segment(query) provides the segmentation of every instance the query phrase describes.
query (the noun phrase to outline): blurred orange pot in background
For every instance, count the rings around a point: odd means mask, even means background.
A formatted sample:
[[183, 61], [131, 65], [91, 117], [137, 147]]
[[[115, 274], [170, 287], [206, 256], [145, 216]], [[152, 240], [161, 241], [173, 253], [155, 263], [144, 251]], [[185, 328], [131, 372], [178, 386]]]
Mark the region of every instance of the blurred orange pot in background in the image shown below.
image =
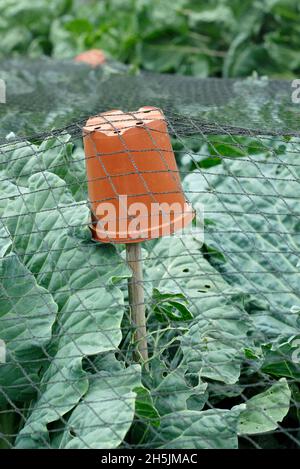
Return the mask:
[[97, 67], [105, 63], [106, 59], [105, 55], [102, 50], [98, 49], [93, 49], [86, 51], [76, 56], [74, 60], [77, 62], [83, 62], [88, 64], [93, 67]]

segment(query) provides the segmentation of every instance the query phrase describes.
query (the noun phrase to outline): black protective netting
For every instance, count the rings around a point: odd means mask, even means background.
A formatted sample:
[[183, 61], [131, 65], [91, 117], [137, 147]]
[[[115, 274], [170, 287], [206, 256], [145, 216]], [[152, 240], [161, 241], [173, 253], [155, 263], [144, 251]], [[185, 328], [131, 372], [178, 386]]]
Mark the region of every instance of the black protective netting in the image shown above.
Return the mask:
[[[299, 246], [300, 150], [299, 127], [300, 107], [291, 100], [291, 83], [252, 77], [246, 80], [199, 79], [155, 74], [131, 75], [125, 67], [113, 63], [94, 70], [83, 65], [46, 60], [32, 61], [8, 61], [0, 64], [0, 76], [7, 85], [7, 104], [0, 104], [0, 235], [1, 300], [0, 319], [0, 447], [39, 448], [299, 448], [300, 306]], [[127, 286], [132, 274], [127, 262], [124, 244], [102, 244], [91, 239], [91, 216], [82, 132], [87, 117], [111, 110], [135, 111], [142, 106], [159, 107], [164, 112], [185, 196], [196, 211], [196, 218], [185, 233], [142, 242], [140, 254], [144, 275], [142, 284], [147, 321], [148, 362], [141, 365], [137, 359], [136, 326], [132, 320]], [[140, 171], [141, 152], [150, 152], [157, 180], [164, 177], [157, 165], [166, 155], [154, 138], [153, 147], [125, 148], [124, 152], [133, 162], [132, 173], [144, 181], [150, 170]], [[127, 173], [111, 174], [107, 168], [121, 152], [109, 153], [100, 147], [96, 154], [108, 178], [127, 177]], [[133, 197], [143, 196], [137, 186], [129, 192]], [[150, 195], [158, 202], [161, 195], [154, 190]], [[142, 121], [141, 127], [149, 131], [150, 125]], [[118, 118], [110, 130], [118, 130]], [[179, 174], [167, 167], [167, 173]], [[161, 192], [168, 195], [167, 185]]]
[[42, 60], [10, 60], [1, 63], [1, 78], [6, 81], [8, 106], [0, 108], [1, 124], [0, 137], [5, 137], [8, 132], [14, 132], [20, 135], [31, 135], [35, 133], [48, 133], [54, 128], [58, 129], [70, 126], [89, 116], [115, 108], [130, 111], [147, 104], [160, 107], [174, 124], [177, 132], [184, 134], [198, 132], [200, 127], [206, 133], [221, 134], [225, 132], [243, 134], [251, 131], [256, 134], [281, 135], [299, 135], [299, 128], [298, 124], [300, 116], [299, 105], [292, 103], [291, 95], [294, 90], [289, 81], [270, 80], [266, 78], [232, 79], [197, 79], [192, 77], [146, 73], [131, 76], [124, 66], [114, 62], [95, 69], [83, 64], [62, 61], [54, 62], [46, 58]]

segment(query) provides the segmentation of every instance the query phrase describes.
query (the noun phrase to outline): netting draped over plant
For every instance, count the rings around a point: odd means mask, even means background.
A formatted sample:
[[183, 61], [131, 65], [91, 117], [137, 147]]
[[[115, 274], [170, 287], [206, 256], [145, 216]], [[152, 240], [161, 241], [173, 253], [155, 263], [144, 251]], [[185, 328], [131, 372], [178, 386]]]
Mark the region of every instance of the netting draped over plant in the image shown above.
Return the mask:
[[115, 108], [130, 111], [145, 105], [150, 105], [162, 108], [180, 134], [199, 133], [199, 129], [207, 133], [223, 134], [227, 132], [236, 134], [252, 132], [256, 134], [275, 135], [299, 135], [298, 123], [300, 115], [299, 106], [293, 103], [291, 97], [294, 90], [289, 81], [270, 80], [266, 78], [230, 79], [198, 79], [191, 77], [165, 74], [143, 73], [131, 76], [124, 65], [110, 61], [101, 67], [93, 69], [86, 65], [67, 61], [55, 61], [48, 59], [32, 60], [19, 58], [1, 62], [1, 78], [6, 81], [8, 106], [0, 106], [1, 123], [0, 137], [5, 137], [10, 131], [22, 136], [42, 133], [49, 134], [51, 130], [70, 126], [70, 132], [78, 121], [84, 120], [91, 115], [110, 110]]
[[[113, 63], [93, 70], [83, 65], [44, 60], [35, 62], [3, 61], [0, 77], [7, 81], [7, 103], [0, 106], [0, 224], [1, 307], [0, 312], [0, 446], [22, 448], [248, 448], [299, 448], [300, 305], [299, 232], [300, 165], [299, 106], [291, 101], [291, 83], [255, 78], [244, 80], [201, 79], [153, 74], [130, 76], [125, 68]], [[87, 117], [114, 109], [133, 112], [142, 106], [159, 107], [164, 112], [185, 196], [197, 212], [197, 218], [185, 233], [144, 241], [142, 251], [149, 359], [146, 367], [134, 360], [135, 345], [127, 288], [131, 276], [123, 244], [97, 243], [91, 239], [91, 216], [82, 132]], [[147, 173], [139, 170], [136, 148], [125, 148], [133, 164], [133, 172], [144, 181]], [[152, 152], [153, 162], [166, 157], [155, 141], [152, 148], [138, 149]], [[100, 164], [115, 156], [100, 152], [96, 154]]]

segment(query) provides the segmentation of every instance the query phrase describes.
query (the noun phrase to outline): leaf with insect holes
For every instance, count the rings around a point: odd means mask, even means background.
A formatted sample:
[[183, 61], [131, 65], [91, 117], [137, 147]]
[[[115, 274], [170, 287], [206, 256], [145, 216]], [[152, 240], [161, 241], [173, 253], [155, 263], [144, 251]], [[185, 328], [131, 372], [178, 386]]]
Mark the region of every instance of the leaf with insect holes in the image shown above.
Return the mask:
[[194, 318], [192, 314], [186, 305], [189, 304], [183, 294], [176, 294], [160, 293], [159, 289], [154, 289], [153, 294], [153, 300], [154, 304], [153, 309], [158, 319], [163, 322], [167, 318], [174, 321], [188, 321]]
[[286, 415], [288, 413], [290, 405], [291, 391], [285, 378], [281, 378], [281, 379], [265, 391], [251, 398], [244, 404], [233, 407], [232, 411], [241, 409], [238, 425], [238, 435], [247, 435], [263, 433], [275, 430]]

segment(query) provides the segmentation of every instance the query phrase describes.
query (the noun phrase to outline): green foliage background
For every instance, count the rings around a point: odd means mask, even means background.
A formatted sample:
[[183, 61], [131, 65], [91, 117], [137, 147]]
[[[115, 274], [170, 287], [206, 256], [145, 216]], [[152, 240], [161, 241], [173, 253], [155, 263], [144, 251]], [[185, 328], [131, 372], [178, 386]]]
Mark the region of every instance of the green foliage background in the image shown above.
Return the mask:
[[173, 72], [204, 77], [209, 76], [245, 76], [255, 72], [274, 77], [295, 77], [300, 71], [299, 37], [300, 29], [300, 3], [296, 0], [210, 0], [206, 1], [186, 0], [88, 0], [84, 2], [80, 0], [37, 0], [33, 2], [29, 0], [2, 0], [1, 5], [0, 32], [1, 36], [0, 56], [9, 56], [21, 54], [32, 56], [49, 55], [59, 58], [69, 58], [89, 48], [102, 48], [111, 58], [130, 64], [134, 67], [159, 72]]

